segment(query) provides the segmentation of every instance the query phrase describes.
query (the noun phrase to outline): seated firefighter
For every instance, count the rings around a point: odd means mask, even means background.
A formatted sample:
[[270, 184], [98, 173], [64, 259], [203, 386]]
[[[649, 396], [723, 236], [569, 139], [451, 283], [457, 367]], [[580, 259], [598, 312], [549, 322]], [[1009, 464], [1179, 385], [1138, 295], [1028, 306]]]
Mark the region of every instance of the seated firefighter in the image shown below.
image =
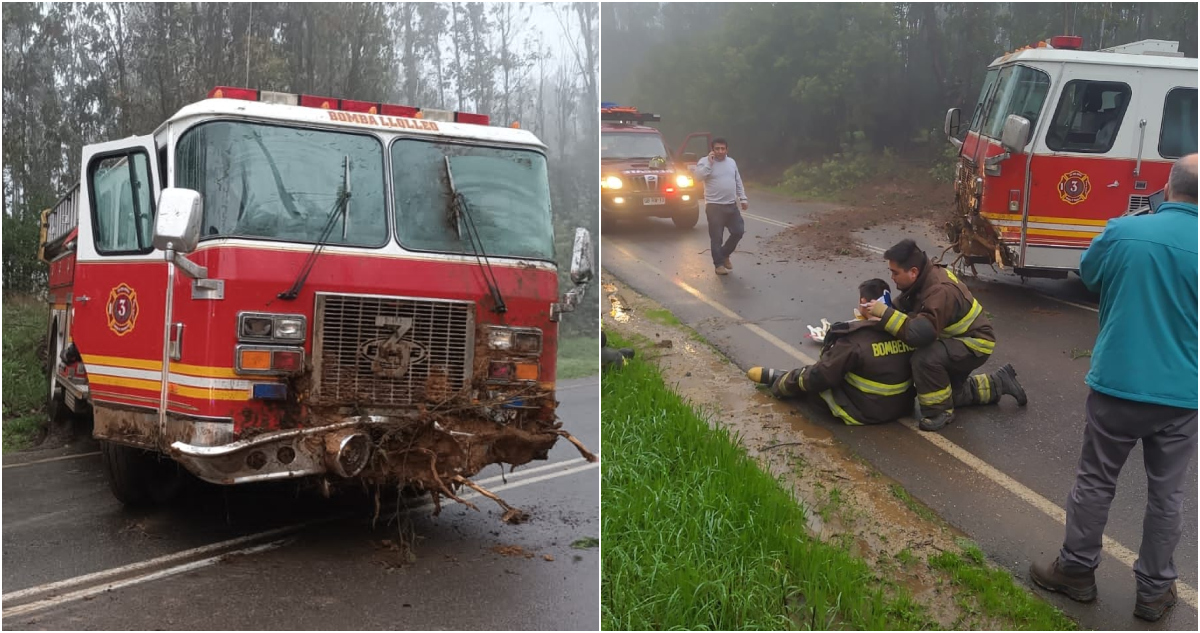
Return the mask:
[[866, 302], [861, 306], [864, 313], [879, 319], [873, 326], [885, 331], [915, 349], [911, 356], [912, 373], [917, 389], [919, 429], [926, 431], [938, 431], [952, 421], [955, 407], [998, 402], [1003, 394], [1012, 395], [1022, 407], [1027, 403], [1026, 393], [1017, 380], [1015, 370], [1009, 364], [989, 375], [971, 375], [972, 371], [986, 363], [995, 347], [995, 336], [988, 317], [970, 291], [952, 272], [931, 262], [913, 240], [905, 239], [884, 253], [893, 279], [902, 293], [893, 307], [877, 301]]
[[[746, 374], [751, 380], [769, 386], [773, 395], [782, 398], [798, 397], [808, 393], [819, 394], [834, 415], [849, 425], [879, 424], [893, 421], [914, 412], [915, 391], [912, 380], [912, 356], [916, 349], [878, 327], [876, 317], [860, 318], [856, 312], [857, 320], [833, 324], [826, 335], [820, 358], [816, 364], [788, 371], [754, 366]], [[1009, 364], [991, 374], [974, 376], [953, 394], [956, 406], [991, 404], [999, 401], [1002, 393], [1012, 393], [1020, 388], [1015, 382], [1015, 371]], [[871, 279], [859, 285], [859, 305], [866, 304], [882, 296], [890, 288], [882, 279]]]

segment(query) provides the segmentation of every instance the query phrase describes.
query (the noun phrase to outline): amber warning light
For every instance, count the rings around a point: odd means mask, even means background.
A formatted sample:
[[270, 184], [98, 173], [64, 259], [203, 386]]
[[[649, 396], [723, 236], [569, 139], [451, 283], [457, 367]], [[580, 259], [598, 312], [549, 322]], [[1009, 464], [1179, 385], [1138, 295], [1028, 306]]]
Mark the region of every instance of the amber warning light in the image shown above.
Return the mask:
[[218, 86], [209, 91], [208, 98], [227, 98], [278, 104], [309, 107], [321, 109], [410, 118], [426, 119], [438, 121], [484, 125], [490, 125], [489, 115], [472, 113], [422, 109], [422, 108], [310, 95], [306, 95], [224, 86]]

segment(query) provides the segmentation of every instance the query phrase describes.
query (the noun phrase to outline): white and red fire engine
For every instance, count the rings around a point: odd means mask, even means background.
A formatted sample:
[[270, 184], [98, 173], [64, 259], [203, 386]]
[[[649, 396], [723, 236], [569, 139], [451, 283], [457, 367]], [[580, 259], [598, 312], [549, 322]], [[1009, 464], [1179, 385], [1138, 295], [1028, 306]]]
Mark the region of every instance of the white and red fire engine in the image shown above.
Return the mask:
[[[1173, 161], [1197, 150], [1197, 59], [1182, 57], [1176, 42], [1147, 40], [1091, 52], [1081, 51], [1082, 37], [1060, 36], [1004, 55], [990, 64], [978, 102], [968, 118], [953, 108], [946, 114], [945, 131], [960, 152], [955, 188], [958, 216], [948, 229], [955, 249], [970, 263], [993, 263], [1014, 268], [1021, 275], [1061, 277], [1077, 270], [1081, 254], [1110, 219], [1145, 208], [1154, 193], [1164, 188]], [[966, 125], [965, 140], [956, 138]]]
[[555, 413], [557, 320], [576, 305], [592, 275], [590, 235], [576, 230], [571, 275], [577, 287], [559, 298], [545, 146], [529, 131], [489, 126], [487, 116], [221, 86], [174, 115], [149, 135], [84, 147], [81, 183], [43, 215], [42, 257], [50, 263], [50, 406], [56, 416], [91, 411], [113, 493], [128, 505], [160, 500], [177, 490], [181, 466], [203, 480], [224, 484], [313, 476], [318, 483], [350, 478], [397, 481], [449, 497], [485, 464], [541, 460], [563, 432]]

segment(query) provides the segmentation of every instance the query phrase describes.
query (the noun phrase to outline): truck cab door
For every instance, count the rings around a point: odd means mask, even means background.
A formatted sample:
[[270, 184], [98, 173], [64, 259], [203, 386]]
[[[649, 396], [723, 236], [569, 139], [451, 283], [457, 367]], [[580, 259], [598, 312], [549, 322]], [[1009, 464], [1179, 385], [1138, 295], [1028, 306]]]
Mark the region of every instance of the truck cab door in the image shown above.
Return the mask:
[[711, 133], [707, 132], [689, 134], [681, 145], [676, 155], [683, 166], [690, 171], [693, 169], [700, 158], [706, 156], [710, 150], [711, 144]]
[[[156, 252], [152, 244], [157, 200], [161, 183], [157, 149], [152, 135], [86, 146], [82, 156], [77, 261], [71, 301], [72, 334], [88, 375], [89, 395], [96, 409], [95, 437], [151, 448], [157, 444], [157, 426], [148, 421], [156, 417], [166, 375], [163, 364], [164, 306], [167, 291], [166, 265], [161, 252]], [[119, 409], [122, 415], [106, 415]]]

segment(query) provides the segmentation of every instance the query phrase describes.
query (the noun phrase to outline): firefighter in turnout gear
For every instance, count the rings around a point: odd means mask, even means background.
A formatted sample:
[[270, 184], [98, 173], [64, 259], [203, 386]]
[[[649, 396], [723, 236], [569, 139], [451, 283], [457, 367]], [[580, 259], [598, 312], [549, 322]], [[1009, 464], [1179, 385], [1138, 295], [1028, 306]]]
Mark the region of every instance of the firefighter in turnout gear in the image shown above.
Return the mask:
[[917, 392], [919, 428], [926, 431], [939, 431], [953, 420], [954, 407], [959, 406], [996, 403], [1004, 394], [1012, 395], [1022, 407], [1028, 400], [1016, 377], [1016, 372], [1010, 364], [990, 374], [970, 376], [971, 372], [986, 363], [995, 347], [993, 328], [982, 307], [969, 290], [952, 272], [931, 262], [913, 240], [905, 239], [884, 253], [893, 279], [901, 293], [894, 308], [875, 300], [861, 305], [863, 312], [880, 319], [876, 325], [917, 350], [911, 356], [913, 378]]
[[[895, 420], [912, 412], [913, 393], [909, 359], [915, 349], [875, 326], [872, 320], [863, 319], [833, 324], [826, 335], [820, 358], [816, 364], [789, 371], [760, 367], [752, 367], [746, 374], [753, 381], [770, 386], [772, 394], [782, 398], [797, 397], [807, 393], [819, 394], [834, 415], [849, 425], [879, 424]], [[884, 280], [872, 279], [859, 286], [860, 303], [883, 295], [888, 286]]]

